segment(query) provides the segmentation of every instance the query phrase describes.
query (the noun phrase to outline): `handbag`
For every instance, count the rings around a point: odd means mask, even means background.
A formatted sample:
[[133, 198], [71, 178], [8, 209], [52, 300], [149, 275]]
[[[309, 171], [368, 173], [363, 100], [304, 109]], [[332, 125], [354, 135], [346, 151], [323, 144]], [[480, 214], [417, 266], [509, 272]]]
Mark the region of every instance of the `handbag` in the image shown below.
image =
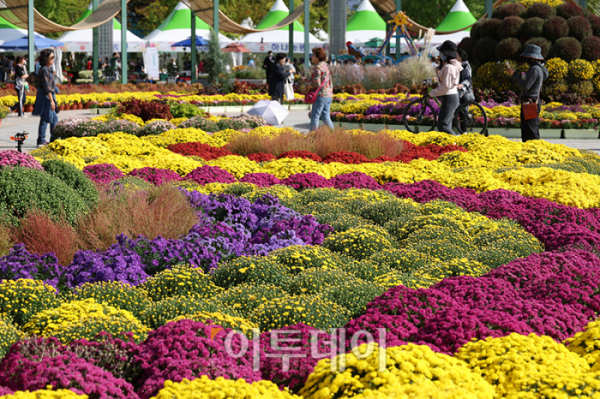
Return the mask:
[[535, 102], [529, 101], [530, 102], [523, 103], [522, 107], [523, 109], [523, 117], [525, 121], [534, 119], [538, 118], [539, 114], [538, 113], [538, 109], [539, 93], [538, 96]]
[[323, 81], [319, 87], [314, 91], [309, 91], [309, 92], [305, 94], [305, 102], [308, 104], [312, 104], [316, 102], [317, 100], [318, 94], [324, 85], [327, 79], [326, 76], [323, 80]]

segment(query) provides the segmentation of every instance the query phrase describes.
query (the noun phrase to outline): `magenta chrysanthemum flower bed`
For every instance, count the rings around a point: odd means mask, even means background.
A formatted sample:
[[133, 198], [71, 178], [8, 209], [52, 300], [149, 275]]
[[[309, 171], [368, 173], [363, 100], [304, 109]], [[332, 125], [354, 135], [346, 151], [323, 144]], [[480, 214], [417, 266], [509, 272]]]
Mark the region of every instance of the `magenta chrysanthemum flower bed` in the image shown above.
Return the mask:
[[83, 172], [87, 175], [89, 179], [96, 183], [103, 184], [107, 184], [124, 176], [124, 173], [112, 164], [100, 164], [96, 165], [88, 165], [83, 168]]
[[7, 150], [3, 151], [0, 151], [0, 167], [7, 166], [19, 166], [34, 169], [43, 170], [42, 165], [32, 156], [26, 153], [21, 153], [15, 150]]

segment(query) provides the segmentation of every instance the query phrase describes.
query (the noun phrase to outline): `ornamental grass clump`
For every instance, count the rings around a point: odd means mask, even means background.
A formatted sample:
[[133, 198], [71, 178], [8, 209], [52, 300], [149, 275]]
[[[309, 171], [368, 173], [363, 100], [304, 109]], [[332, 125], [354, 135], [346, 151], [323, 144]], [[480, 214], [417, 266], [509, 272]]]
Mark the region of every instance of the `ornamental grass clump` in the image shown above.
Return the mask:
[[163, 271], [148, 279], [141, 287], [153, 301], [158, 301], [177, 296], [193, 296], [199, 298], [212, 298], [221, 292], [222, 288], [216, 286], [211, 280], [211, 276], [204, 273], [201, 269], [191, 267], [188, 265], [178, 265]]
[[463, 362], [450, 356], [435, 353], [428, 347], [411, 344], [386, 348], [387, 357], [383, 357], [383, 371], [379, 354], [381, 350], [377, 344], [364, 344], [357, 348], [351, 353], [337, 356], [334, 361], [344, 363], [346, 368], [343, 372], [331, 366], [332, 360], [328, 359], [321, 360], [316, 366], [314, 371], [308, 378], [304, 387], [298, 393], [306, 399], [332, 399], [343, 393], [349, 396], [353, 396], [362, 392], [366, 386], [373, 391], [386, 390], [393, 392], [395, 387], [405, 385], [420, 383], [426, 380], [434, 381], [441, 386], [462, 389], [464, 394], [473, 395], [482, 399], [495, 397], [495, 389], [480, 376], [470, 371]]
[[258, 325], [262, 331], [276, 329], [294, 324], [301, 323], [320, 329], [334, 328], [343, 325], [348, 321], [350, 314], [348, 310], [330, 301], [324, 299], [319, 295], [301, 295], [297, 296], [287, 296], [273, 299], [259, 306], [251, 315], [250, 320]]
[[21, 327], [27, 324], [31, 318], [42, 312], [55, 308], [60, 305], [56, 295], [56, 289], [39, 280], [27, 279], [20, 279], [16, 280], [2, 280], [0, 283], [0, 315], [7, 317], [14, 323]]

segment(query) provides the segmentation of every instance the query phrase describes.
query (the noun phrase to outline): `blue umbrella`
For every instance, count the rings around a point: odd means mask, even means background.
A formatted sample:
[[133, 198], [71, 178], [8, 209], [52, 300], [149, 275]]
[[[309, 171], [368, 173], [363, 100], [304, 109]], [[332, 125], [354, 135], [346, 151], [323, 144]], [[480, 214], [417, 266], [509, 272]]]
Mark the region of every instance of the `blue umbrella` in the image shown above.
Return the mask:
[[[171, 47], [191, 47], [191, 35], [189, 38], [171, 45]], [[208, 45], [208, 41], [199, 36], [196, 36], [196, 45], [199, 46], [204, 46]]]
[[[7, 50], [28, 50], [28, 35], [23, 36], [23, 37], [9, 41], [0, 44], [0, 48]], [[65, 44], [59, 41], [40, 36], [34, 36], [34, 48], [35, 50], [48, 48], [53, 47], [61, 47]]]

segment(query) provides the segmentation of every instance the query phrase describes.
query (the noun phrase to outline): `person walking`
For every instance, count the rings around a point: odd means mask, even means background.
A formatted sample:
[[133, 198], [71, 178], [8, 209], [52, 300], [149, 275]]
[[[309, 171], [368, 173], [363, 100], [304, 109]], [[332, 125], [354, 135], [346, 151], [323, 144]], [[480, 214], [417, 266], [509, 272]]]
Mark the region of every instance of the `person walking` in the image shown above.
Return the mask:
[[290, 76], [286, 78], [284, 85], [283, 93], [287, 101], [293, 100], [295, 96], [293, 87], [294, 83], [294, 73], [296, 70], [295, 66], [291, 63], [289, 57], [288, 57], [283, 65], [283, 69], [284, 73], [287, 72], [291, 72]]
[[319, 120], [322, 119], [325, 125], [333, 130], [333, 124], [330, 117], [330, 109], [333, 97], [333, 88], [330, 70], [327, 64], [327, 52], [322, 48], [313, 48], [311, 60], [313, 65], [312, 68], [311, 80], [312, 86], [311, 90], [318, 90], [316, 102], [312, 106], [311, 112], [309, 113], [311, 120], [311, 131], [317, 130], [319, 126]]
[[287, 57], [282, 53], [278, 53], [275, 59], [276, 60], [274, 64], [270, 75], [269, 88], [269, 93], [272, 101], [278, 101], [281, 105], [283, 96], [285, 82], [288, 77], [292, 75], [295, 71], [292, 69], [285, 72], [283, 66]]
[[270, 78], [273, 66], [274, 66], [275, 62], [273, 58], [273, 52], [269, 50], [268, 54], [263, 63], [263, 68], [266, 72], [266, 76], [267, 84], [269, 84], [270, 80]]
[[445, 41], [441, 46], [436, 48], [440, 54], [440, 66], [437, 70], [438, 86], [429, 93], [429, 97], [438, 97], [441, 104], [437, 124], [438, 131], [456, 135], [452, 129], [452, 123], [455, 112], [459, 104], [458, 88], [461, 70], [463, 70], [461, 63], [457, 59], [457, 49], [456, 44], [450, 41]]
[[[530, 66], [524, 77], [520, 76], [510, 65], [506, 65], [508, 73], [511, 75], [512, 79], [521, 89], [521, 134], [523, 143], [530, 140], [540, 139], [539, 130], [539, 115], [541, 108], [541, 100], [540, 96], [543, 84], [549, 75], [548, 71], [542, 63], [543, 59], [540, 46], [530, 44], [525, 49], [521, 56]], [[533, 103], [537, 105], [537, 117], [525, 120], [524, 116], [523, 105], [529, 103]]]
[[55, 99], [55, 84], [54, 77], [50, 68], [54, 61], [55, 57], [53, 49], [46, 49], [41, 52], [40, 60], [39, 83], [37, 90], [37, 94], [35, 106], [33, 113], [34, 116], [40, 116], [40, 120], [38, 132], [37, 147], [48, 144], [45, 138], [47, 125], [50, 124], [50, 141], [53, 141], [52, 133], [58, 121], [58, 117], [56, 111], [57, 107]]
[[[459, 83], [457, 87], [459, 96], [459, 101], [461, 105], [467, 103], [476, 101], [473, 91], [472, 78], [472, 69], [468, 61], [468, 55], [463, 49], [458, 49], [458, 59], [461, 63], [463, 69], [460, 73]], [[461, 116], [461, 130], [466, 132], [466, 127], [467, 109], [462, 109]]]
[[25, 63], [24, 56], [17, 56], [15, 63], [15, 89], [17, 93], [17, 104], [10, 109], [18, 111], [18, 117], [25, 117], [24, 111], [25, 93], [25, 79], [27, 79], [28, 75], [25, 71], [24, 61]]

